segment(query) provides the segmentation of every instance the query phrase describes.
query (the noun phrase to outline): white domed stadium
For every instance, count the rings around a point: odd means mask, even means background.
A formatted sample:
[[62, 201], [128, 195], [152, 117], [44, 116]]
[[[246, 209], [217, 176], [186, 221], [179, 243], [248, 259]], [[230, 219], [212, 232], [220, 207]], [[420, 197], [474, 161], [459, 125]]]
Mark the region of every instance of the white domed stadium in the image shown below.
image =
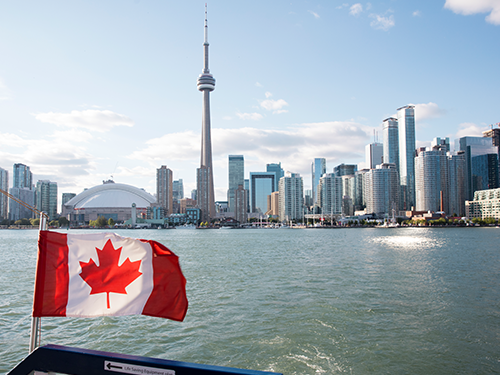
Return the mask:
[[147, 208], [156, 203], [156, 198], [142, 189], [130, 185], [115, 183], [110, 180], [100, 185], [85, 190], [81, 193], [77, 195], [63, 205], [62, 214], [72, 223], [87, 223], [91, 220], [96, 220], [99, 216], [103, 216], [107, 219], [111, 218], [116, 222], [123, 222], [131, 218], [132, 214], [133, 206], [136, 211], [138, 216], [142, 214], [146, 215]]

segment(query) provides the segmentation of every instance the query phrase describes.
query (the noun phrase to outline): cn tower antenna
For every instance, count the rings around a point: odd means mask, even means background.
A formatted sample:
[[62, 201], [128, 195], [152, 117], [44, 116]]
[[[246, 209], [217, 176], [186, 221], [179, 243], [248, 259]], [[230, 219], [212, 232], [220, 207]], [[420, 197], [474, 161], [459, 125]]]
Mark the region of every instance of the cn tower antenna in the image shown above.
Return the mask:
[[205, 3], [205, 23], [204, 27], [205, 35], [204, 42], [207, 43], [208, 43], [208, 34], [207, 17], [207, 3]]

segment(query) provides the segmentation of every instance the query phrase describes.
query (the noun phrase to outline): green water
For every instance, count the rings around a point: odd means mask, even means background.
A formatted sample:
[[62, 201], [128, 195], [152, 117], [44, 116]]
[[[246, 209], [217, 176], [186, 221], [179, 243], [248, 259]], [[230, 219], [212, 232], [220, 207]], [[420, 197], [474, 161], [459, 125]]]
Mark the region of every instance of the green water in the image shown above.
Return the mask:
[[[84, 319], [42, 318], [42, 345], [48, 343], [200, 363], [281, 372], [288, 374], [483, 374], [500, 373], [500, 228], [402, 228], [397, 229], [294, 229], [282, 230], [260, 229], [236, 230], [152, 230], [118, 231], [121, 235], [156, 240], [165, 244], [178, 255], [188, 283], [187, 290], [190, 306], [184, 323], [142, 316]], [[27, 355], [36, 253], [37, 231], [1, 230], [0, 238], [0, 372], [5, 373]]]

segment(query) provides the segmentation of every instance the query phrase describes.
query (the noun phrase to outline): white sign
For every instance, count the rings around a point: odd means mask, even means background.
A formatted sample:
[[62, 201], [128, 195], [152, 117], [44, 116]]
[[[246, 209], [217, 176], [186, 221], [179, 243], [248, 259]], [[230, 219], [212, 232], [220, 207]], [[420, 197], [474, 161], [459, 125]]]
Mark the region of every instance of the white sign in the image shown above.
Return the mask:
[[104, 364], [104, 370], [128, 374], [153, 375], [175, 375], [175, 371], [171, 370], [161, 369], [149, 367], [141, 366], [115, 362], [105, 361]]

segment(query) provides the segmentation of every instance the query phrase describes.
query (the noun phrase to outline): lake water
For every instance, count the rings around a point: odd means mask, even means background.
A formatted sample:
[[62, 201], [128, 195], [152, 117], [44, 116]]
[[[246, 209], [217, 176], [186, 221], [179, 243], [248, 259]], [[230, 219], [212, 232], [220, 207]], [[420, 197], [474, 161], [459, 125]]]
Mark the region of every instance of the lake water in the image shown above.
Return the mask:
[[[48, 343], [167, 359], [296, 374], [483, 374], [500, 373], [500, 228], [401, 228], [396, 229], [319, 229], [151, 230], [117, 231], [120, 235], [156, 240], [164, 244], [178, 255], [187, 283], [187, 292], [190, 305], [184, 323], [143, 316], [86, 319], [42, 318], [42, 345]], [[5, 373], [28, 354], [28, 348], [36, 254], [37, 231], [0, 230], [0, 372]]]

